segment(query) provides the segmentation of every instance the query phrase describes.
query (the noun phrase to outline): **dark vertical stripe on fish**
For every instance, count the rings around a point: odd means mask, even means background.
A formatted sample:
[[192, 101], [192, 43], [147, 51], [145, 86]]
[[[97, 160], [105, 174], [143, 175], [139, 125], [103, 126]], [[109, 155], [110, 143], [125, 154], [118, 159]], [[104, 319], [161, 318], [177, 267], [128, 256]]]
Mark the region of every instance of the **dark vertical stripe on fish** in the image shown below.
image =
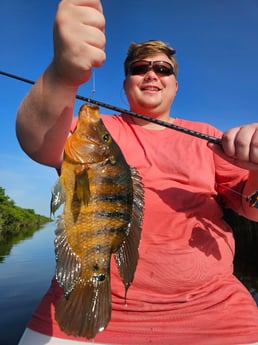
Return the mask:
[[94, 231], [91, 231], [91, 233], [87, 233], [88, 238], [92, 237], [105, 236], [109, 235], [110, 233], [114, 234], [121, 234], [126, 233], [124, 225], [117, 228], [104, 228], [98, 229]]
[[120, 195], [114, 194], [116, 195], [108, 194], [101, 194], [92, 196], [91, 200], [94, 201], [107, 202], [116, 203], [127, 204], [132, 198], [131, 193], [127, 193], [125, 194], [118, 194]]
[[120, 219], [125, 221], [128, 222], [131, 220], [131, 215], [126, 213], [118, 212], [119, 211], [112, 212], [100, 211], [95, 214], [96, 217], [111, 218]]

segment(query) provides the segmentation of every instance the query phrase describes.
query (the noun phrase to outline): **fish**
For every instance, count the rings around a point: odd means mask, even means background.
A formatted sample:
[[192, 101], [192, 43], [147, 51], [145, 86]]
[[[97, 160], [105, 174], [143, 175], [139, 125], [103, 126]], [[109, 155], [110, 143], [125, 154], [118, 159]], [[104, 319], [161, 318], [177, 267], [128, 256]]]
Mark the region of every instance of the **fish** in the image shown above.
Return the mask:
[[80, 108], [76, 130], [66, 139], [60, 177], [52, 188], [51, 213], [55, 214], [56, 210], [63, 204], [62, 214], [58, 216], [55, 235], [56, 279], [64, 293], [55, 306], [55, 318], [61, 330], [70, 335], [84, 337], [90, 340], [106, 328], [111, 318], [112, 308], [110, 277], [110, 262], [112, 254], [125, 288], [125, 298], [128, 289], [133, 281], [139, 257], [139, 251], [144, 205], [144, 196], [142, 180], [137, 170], [133, 167], [128, 165], [119, 147], [106, 128], [100, 116], [98, 107], [84, 103]]
[[246, 197], [246, 201], [247, 201], [250, 207], [258, 208], [258, 190], [256, 190], [256, 191], [251, 194], [251, 195]]

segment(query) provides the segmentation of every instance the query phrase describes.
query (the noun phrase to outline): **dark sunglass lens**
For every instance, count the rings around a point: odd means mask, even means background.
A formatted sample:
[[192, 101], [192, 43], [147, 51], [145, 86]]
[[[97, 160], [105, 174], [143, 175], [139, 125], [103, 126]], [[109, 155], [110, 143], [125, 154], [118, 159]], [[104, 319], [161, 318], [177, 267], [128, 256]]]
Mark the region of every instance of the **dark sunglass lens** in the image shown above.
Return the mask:
[[146, 74], [149, 70], [153, 69], [155, 73], [161, 76], [168, 76], [174, 73], [173, 66], [169, 63], [165, 61], [135, 61], [129, 68], [129, 74], [132, 75], [142, 75]]
[[173, 67], [171, 65], [167, 64], [166, 65], [163, 63], [155, 63], [157, 64], [153, 64], [153, 69], [155, 72], [156, 73], [161, 75], [168, 76], [172, 74], [173, 74]]
[[139, 64], [135, 63], [137, 64], [132, 64], [130, 67], [130, 74], [133, 75], [139, 75], [146, 74], [149, 68], [149, 64], [147, 63], [137, 63]]

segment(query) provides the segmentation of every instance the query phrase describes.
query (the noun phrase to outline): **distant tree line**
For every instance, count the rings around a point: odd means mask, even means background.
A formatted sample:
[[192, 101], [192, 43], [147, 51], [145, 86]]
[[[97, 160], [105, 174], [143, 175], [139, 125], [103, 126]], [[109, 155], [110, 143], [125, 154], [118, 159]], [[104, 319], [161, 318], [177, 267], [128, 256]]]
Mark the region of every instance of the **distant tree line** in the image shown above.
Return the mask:
[[27, 229], [37, 227], [50, 221], [50, 218], [40, 215], [35, 213], [33, 209], [28, 209], [16, 206], [14, 201], [10, 199], [10, 197], [5, 194], [5, 190], [0, 186], [0, 240], [7, 240], [15, 236], [19, 233], [23, 231], [27, 231]]

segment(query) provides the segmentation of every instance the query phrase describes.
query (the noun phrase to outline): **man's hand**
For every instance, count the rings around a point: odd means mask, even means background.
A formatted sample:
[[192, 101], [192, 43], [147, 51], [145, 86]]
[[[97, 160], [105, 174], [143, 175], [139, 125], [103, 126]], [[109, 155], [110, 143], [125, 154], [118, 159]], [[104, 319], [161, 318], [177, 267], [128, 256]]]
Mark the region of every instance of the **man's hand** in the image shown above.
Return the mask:
[[52, 65], [58, 76], [69, 86], [78, 86], [87, 81], [90, 77], [92, 68], [101, 66], [105, 60], [105, 54], [104, 50], [105, 44], [105, 36], [104, 32], [105, 24], [105, 19], [103, 14], [101, 2], [98, 0], [62, 0], [59, 4], [54, 26], [54, 57]]
[[225, 132], [222, 137], [221, 145], [213, 144], [208, 142], [208, 145], [213, 151], [226, 160], [235, 165], [241, 168], [246, 169], [252, 171], [258, 171], [258, 123], [249, 124], [233, 128]]

